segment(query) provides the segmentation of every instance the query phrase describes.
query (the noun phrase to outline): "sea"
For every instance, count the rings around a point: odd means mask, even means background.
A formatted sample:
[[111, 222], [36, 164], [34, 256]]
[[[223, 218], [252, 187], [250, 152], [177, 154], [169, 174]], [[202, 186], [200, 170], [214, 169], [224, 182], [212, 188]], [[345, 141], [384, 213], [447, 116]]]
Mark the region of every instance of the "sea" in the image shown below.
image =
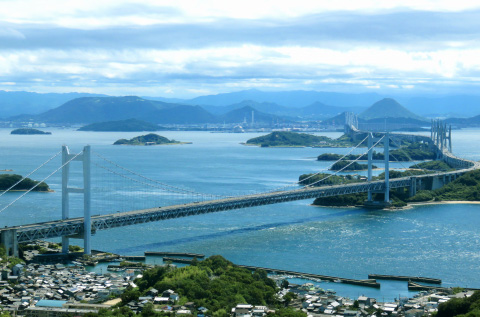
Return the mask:
[[[99, 231], [92, 238], [93, 249], [127, 255], [143, 255], [145, 251], [171, 251], [201, 253], [207, 255], [221, 255], [234, 263], [357, 279], [367, 279], [369, 274], [385, 274], [440, 278], [444, 287], [463, 287], [480, 288], [480, 204], [443, 204], [416, 206], [400, 210], [372, 210], [361, 208], [332, 208], [311, 206], [312, 199], [286, 203], [207, 214]], [[0, 226], [11, 226], [61, 219], [61, 168], [60, 154], [48, 162], [66, 144], [74, 154], [90, 144], [92, 151], [92, 214], [103, 214], [182, 202], [207, 199], [201, 196], [184, 198], [180, 193], [166, 194], [162, 189], [165, 183], [179, 190], [227, 196], [248, 194], [284, 188], [295, 188], [299, 175], [325, 170], [332, 163], [316, 161], [316, 157], [322, 153], [361, 154], [366, 149], [318, 148], [265, 148], [243, 145], [248, 139], [267, 133], [222, 133], [179, 131], [162, 131], [157, 134], [191, 144], [156, 146], [118, 146], [113, 144], [117, 139], [139, 136], [139, 132], [82, 132], [69, 128], [51, 128], [52, 135], [10, 135], [11, 129], [0, 129], [0, 170], [4, 173], [28, 174], [43, 164], [30, 178], [41, 180], [52, 174], [46, 181], [53, 191], [49, 193], [29, 192], [10, 192], [0, 196], [0, 209], [12, 204], [0, 213]], [[405, 296], [411, 297], [416, 293], [408, 291], [406, 282], [380, 281], [381, 289], [314, 281], [321, 288], [334, 290], [340, 295], [352, 298], [363, 295], [386, 301]], [[453, 130], [453, 151], [455, 155], [480, 161], [480, 129]], [[71, 217], [82, 216], [82, 195], [71, 194]], [[72, 186], [82, 187], [81, 164], [72, 161], [81, 168], [71, 166], [70, 179]], [[147, 257], [146, 263], [162, 264], [162, 257]], [[413, 163], [390, 163], [391, 168], [403, 169]], [[314, 134], [339, 137], [339, 131]], [[290, 278], [291, 283], [307, 283], [306, 279]], [[382, 172], [383, 164], [379, 161], [375, 173]], [[72, 244], [83, 245], [83, 240], [71, 239]], [[105, 272], [107, 267], [100, 266], [92, 269]], [[157, 185], [145, 188], [146, 183]]]

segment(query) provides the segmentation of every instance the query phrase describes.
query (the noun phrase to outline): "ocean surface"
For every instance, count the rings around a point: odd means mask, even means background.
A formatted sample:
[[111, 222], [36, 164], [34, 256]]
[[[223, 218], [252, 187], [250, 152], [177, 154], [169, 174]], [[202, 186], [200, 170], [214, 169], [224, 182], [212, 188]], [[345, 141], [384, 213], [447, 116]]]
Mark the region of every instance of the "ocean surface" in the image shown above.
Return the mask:
[[[443, 286], [480, 287], [480, 205], [468, 204], [454, 204], [419, 206], [399, 211], [374, 211], [361, 208], [328, 208], [311, 206], [311, 200], [287, 203], [195, 216], [102, 231], [97, 232], [92, 241], [92, 248], [127, 255], [143, 255], [143, 251], [174, 251], [202, 253], [208, 255], [220, 254], [234, 263], [283, 269], [365, 280], [370, 273], [434, 277], [442, 279]], [[79, 132], [69, 129], [45, 129], [53, 135], [10, 135], [10, 129], [0, 129], [0, 170], [9, 170], [25, 176], [60, 151], [63, 144], [68, 145], [73, 153], [78, 153], [87, 143], [92, 149], [92, 215], [206, 199], [199, 196], [168, 194], [159, 189], [166, 183], [179, 189], [218, 195], [237, 195], [271, 190], [285, 186], [294, 188], [300, 174], [317, 172], [328, 167], [329, 162], [319, 162], [315, 160], [318, 155], [329, 152], [348, 153], [349, 149], [301, 148], [261, 148], [239, 144], [264, 133], [230, 134], [222, 133], [166, 131], [158, 134], [181, 141], [189, 141], [193, 144], [141, 147], [112, 145], [117, 139], [134, 137], [142, 133]], [[55, 192], [49, 193], [28, 193], [0, 214], [0, 224], [6, 227], [61, 218], [61, 175], [58, 171], [46, 181]], [[362, 294], [382, 300], [391, 300], [399, 296], [412, 296], [405, 282], [381, 281], [382, 289], [372, 289], [338, 283], [321, 283], [322, 288], [336, 290], [339, 294], [354, 298]], [[480, 130], [460, 130], [453, 132], [453, 150], [456, 155], [480, 161]], [[39, 181], [62, 166], [58, 155], [30, 177]], [[82, 195], [71, 195], [71, 217], [82, 216]], [[81, 187], [82, 181], [79, 162], [71, 166], [71, 185]], [[17, 199], [23, 192], [14, 192], [0, 196], [0, 209]], [[147, 262], [160, 263], [162, 258], [148, 257]], [[406, 163], [390, 163], [393, 168], [404, 168]], [[71, 239], [72, 244], [82, 245], [84, 241]], [[338, 137], [341, 133], [323, 133], [331, 137]], [[360, 154], [366, 149], [356, 149], [351, 153]], [[375, 163], [379, 168], [375, 173], [381, 173], [382, 163]], [[307, 280], [295, 279], [291, 282], [303, 283]], [[127, 172], [117, 166], [121, 166], [135, 173]]]

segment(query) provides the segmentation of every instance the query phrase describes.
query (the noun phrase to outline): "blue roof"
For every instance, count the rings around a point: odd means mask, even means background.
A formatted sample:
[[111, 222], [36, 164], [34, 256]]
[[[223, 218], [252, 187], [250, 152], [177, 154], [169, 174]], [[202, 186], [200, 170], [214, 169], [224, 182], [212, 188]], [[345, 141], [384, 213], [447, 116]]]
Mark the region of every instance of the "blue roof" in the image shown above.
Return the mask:
[[55, 300], [48, 300], [42, 299], [37, 302], [36, 307], [57, 307], [61, 308], [63, 304], [67, 303], [67, 301]]

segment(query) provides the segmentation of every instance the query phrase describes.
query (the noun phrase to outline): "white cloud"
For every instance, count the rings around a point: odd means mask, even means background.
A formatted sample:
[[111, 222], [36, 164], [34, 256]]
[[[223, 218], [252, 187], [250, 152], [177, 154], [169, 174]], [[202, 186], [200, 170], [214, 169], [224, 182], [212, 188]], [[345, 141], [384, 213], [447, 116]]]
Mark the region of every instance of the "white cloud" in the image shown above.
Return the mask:
[[[0, 15], [0, 21], [15, 23], [43, 23], [83, 29], [111, 26], [128, 25], [147, 25], [169, 23], [205, 22], [228, 18], [243, 19], [278, 19], [289, 18], [318, 13], [338, 11], [363, 12], [378, 12], [388, 10], [413, 10], [447, 12], [455, 12], [476, 9], [480, 8], [480, 2], [467, 0], [350, 0], [321, 0], [317, 1], [305, 0], [290, 1], [280, 0], [265, 0], [261, 1], [253, 0], [236, 1], [214, 0], [184, 0], [178, 1], [173, 4], [171, 0], [125, 0], [121, 1], [107, 0], [98, 1], [92, 0], [75, 1], [53, 0], [46, 1], [30, 0], [3, 0]], [[122, 10], [122, 8], [133, 8], [146, 8], [142, 10]]]

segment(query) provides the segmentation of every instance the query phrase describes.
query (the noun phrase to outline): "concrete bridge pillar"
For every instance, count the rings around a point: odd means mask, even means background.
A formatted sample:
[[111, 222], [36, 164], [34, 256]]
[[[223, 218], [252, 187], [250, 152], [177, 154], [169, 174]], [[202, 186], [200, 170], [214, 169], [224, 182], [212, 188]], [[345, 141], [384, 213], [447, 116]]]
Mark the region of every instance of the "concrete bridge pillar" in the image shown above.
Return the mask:
[[417, 189], [416, 187], [417, 183], [416, 178], [412, 177], [410, 181], [411, 181], [410, 187], [409, 190], [409, 197], [412, 197], [416, 195]]
[[6, 253], [9, 256], [14, 256], [18, 257], [19, 255], [18, 249], [17, 230], [15, 229], [10, 229], [6, 230], [2, 230], [0, 236], [0, 240], [1, 244], [5, 247]]

